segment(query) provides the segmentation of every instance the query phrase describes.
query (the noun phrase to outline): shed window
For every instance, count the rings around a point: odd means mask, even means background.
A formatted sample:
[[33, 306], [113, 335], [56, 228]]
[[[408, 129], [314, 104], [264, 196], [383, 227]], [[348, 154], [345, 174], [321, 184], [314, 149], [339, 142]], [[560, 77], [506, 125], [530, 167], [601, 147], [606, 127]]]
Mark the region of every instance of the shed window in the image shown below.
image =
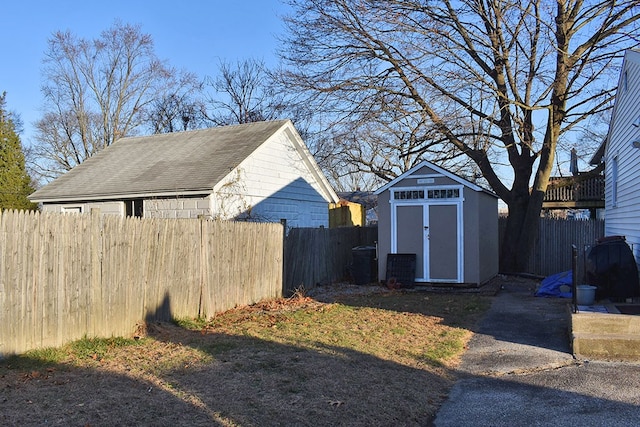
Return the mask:
[[460, 188], [433, 188], [435, 189], [420, 190], [416, 189], [398, 190], [393, 190], [393, 200], [410, 200], [433, 199], [443, 200], [452, 199], [460, 199]]
[[425, 194], [424, 190], [400, 190], [398, 191], [394, 191], [394, 199], [397, 200], [405, 200], [420, 199], [424, 199]]
[[452, 189], [440, 189], [428, 190], [427, 195], [427, 199], [456, 199], [460, 197], [459, 189], [456, 188]]

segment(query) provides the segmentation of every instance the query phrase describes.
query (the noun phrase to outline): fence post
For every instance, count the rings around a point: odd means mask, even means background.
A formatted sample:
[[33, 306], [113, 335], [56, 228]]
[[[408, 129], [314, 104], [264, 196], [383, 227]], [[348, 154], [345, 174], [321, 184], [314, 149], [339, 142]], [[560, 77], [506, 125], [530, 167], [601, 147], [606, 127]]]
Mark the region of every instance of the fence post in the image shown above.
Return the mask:
[[283, 218], [279, 220], [283, 227], [283, 235], [282, 258], [282, 296], [286, 296], [287, 290], [287, 230], [287, 219]]

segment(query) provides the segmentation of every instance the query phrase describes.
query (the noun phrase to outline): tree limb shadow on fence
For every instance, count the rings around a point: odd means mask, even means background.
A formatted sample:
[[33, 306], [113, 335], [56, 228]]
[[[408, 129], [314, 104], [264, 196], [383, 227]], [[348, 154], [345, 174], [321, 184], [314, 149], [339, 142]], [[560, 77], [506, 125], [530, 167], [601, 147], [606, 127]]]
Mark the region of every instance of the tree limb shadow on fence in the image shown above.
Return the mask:
[[308, 289], [320, 285], [349, 280], [350, 268], [353, 261], [352, 250], [355, 246], [376, 245], [378, 227], [343, 227], [330, 229], [324, 228], [296, 228], [289, 231], [285, 243], [285, 272], [284, 295], [289, 294], [301, 286]]
[[[520, 272], [542, 276], [546, 276], [572, 269], [572, 244], [578, 248], [578, 275], [580, 281], [584, 273], [584, 261], [590, 247], [594, 245], [596, 240], [604, 236], [604, 220], [584, 220], [541, 218], [537, 237], [527, 267], [527, 271]], [[501, 243], [506, 227], [507, 217], [500, 217], [499, 222], [499, 234]]]

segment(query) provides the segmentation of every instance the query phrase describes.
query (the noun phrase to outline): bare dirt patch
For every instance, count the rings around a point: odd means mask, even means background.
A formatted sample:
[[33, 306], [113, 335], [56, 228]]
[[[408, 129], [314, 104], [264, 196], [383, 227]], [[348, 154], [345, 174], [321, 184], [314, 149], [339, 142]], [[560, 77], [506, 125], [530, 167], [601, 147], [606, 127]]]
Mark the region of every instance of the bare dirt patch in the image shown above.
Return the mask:
[[290, 298], [266, 302], [221, 313], [208, 321], [182, 321], [183, 327], [161, 323], [147, 324], [146, 337], [126, 342], [91, 340], [59, 350], [63, 357], [45, 364], [41, 353], [0, 362], [0, 425], [102, 425], [207, 426], [346, 425], [353, 426], [428, 425], [455, 379], [455, 368], [477, 321], [488, 305], [487, 297], [472, 295], [445, 295], [391, 291], [378, 287], [356, 287], [343, 285], [316, 290]]

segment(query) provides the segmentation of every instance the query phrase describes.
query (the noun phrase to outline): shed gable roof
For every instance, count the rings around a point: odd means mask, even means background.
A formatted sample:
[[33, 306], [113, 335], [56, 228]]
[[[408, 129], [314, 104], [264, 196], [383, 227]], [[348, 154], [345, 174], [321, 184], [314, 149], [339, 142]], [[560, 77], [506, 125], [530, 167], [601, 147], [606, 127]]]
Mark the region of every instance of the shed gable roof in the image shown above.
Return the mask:
[[410, 177], [417, 171], [424, 167], [429, 168], [442, 175], [457, 182], [462, 185], [478, 192], [483, 192], [497, 198], [498, 196], [494, 193], [469, 181], [438, 166], [427, 161], [424, 161], [420, 163], [380, 188], [373, 193], [378, 195], [397, 184], [399, 182]]
[[191, 131], [123, 138], [113, 144], [29, 196], [30, 200], [37, 202], [108, 198], [123, 196], [157, 194], [203, 193], [213, 191], [214, 186], [262, 144], [288, 124], [292, 126], [290, 120], [279, 120], [221, 127]]

